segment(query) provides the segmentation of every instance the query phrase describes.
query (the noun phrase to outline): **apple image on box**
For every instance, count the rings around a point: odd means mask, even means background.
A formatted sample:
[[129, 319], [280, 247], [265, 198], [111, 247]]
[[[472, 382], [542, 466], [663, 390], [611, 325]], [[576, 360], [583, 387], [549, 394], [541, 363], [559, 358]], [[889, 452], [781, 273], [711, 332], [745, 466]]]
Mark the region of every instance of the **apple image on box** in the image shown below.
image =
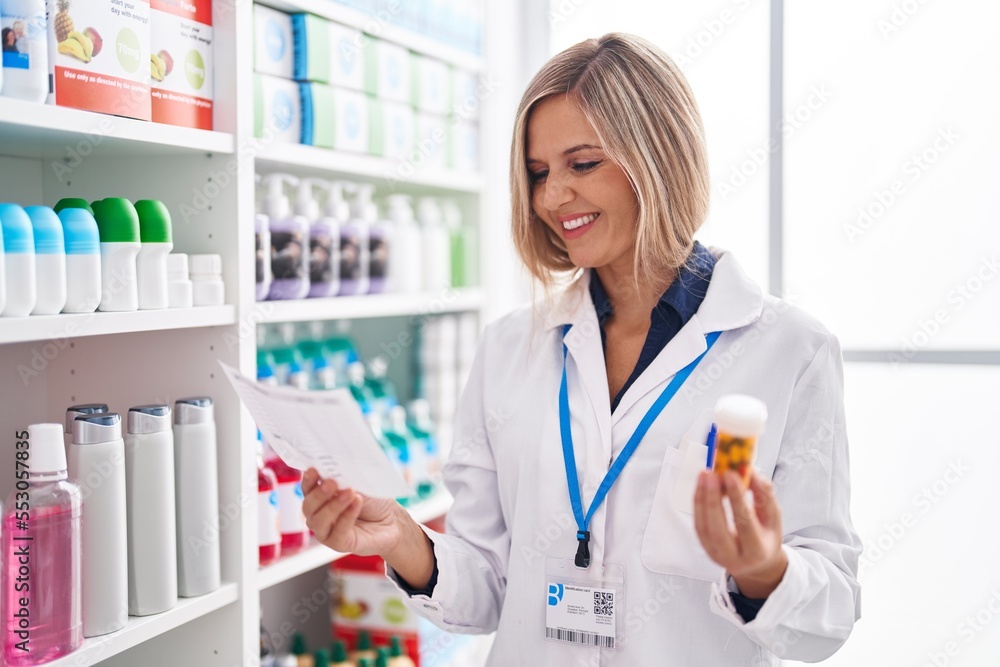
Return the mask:
[[93, 48], [92, 57], [96, 57], [101, 51], [103, 44], [103, 40], [99, 33], [92, 27], [85, 28], [84, 34], [89, 37], [93, 44]]

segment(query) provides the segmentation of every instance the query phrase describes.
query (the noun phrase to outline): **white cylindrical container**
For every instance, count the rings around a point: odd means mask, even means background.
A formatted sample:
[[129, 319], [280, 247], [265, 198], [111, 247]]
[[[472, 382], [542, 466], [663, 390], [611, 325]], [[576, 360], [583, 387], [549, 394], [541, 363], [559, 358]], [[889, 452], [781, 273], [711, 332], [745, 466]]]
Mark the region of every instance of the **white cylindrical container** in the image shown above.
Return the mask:
[[421, 228], [421, 245], [423, 276], [423, 289], [429, 291], [439, 291], [451, 287], [451, 241], [449, 232], [444, 224], [442, 210], [436, 199], [431, 197], [423, 197], [418, 204], [418, 218]]
[[170, 308], [189, 308], [193, 306], [193, 284], [189, 278], [188, 263], [188, 255], [180, 253], [171, 253], [167, 258], [168, 284], [168, 303]]
[[121, 198], [108, 198], [92, 204], [100, 235], [102, 266], [102, 299], [98, 310], [104, 312], [134, 311], [138, 309], [138, 293], [136, 269], [136, 258], [140, 248], [140, 232], [138, 216], [134, 207], [129, 200]]
[[[0, 26], [3, 38], [3, 84], [0, 95], [40, 103], [44, 102], [48, 93], [49, 59], [47, 14], [44, 0], [2, 0], [0, 7]], [[78, 42], [83, 53], [84, 45]]]
[[69, 477], [81, 487], [83, 498], [82, 535], [83, 556], [82, 589], [84, 637], [93, 637], [116, 631], [124, 627], [128, 616], [127, 542], [124, 449], [120, 416], [117, 412], [77, 416], [73, 425], [73, 440], [69, 449]]
[[386, 197], [387, 216], [395, 225], [395, 251], [392, 255], [389, 273], [392, 279], [389, 292], [416, 293], [421, 291], [423, 280], [423, 260], [421, 248], [421, 231], [414, 219], [410, 195], [395, 194]]
[[66, 303], [67, 293], [66, 261], [63, 228], [58, 216], [51, 208], [44, 206], [29, 206], [24, 209], [32, 223], [35, 251], [36, 273], [36, 301], [31, 314], [36, 315], [54, 315], [62, 311]]
[[220, 255], [214, 254], [190, 255], [190, 276], [193, 287], [193, 300], [194, 306], [218, 306], [224, 304], [224, 284], [222, 280], [222, 260]]
[[135, 208], [139, 218], [141, 247], [137, 259], [138, 305], [140, 309], [166, 309], [169, 303], [167, 257], [172, 249], [172, 226], [169, 211], [163, 203], [157, 200], [140, 200], [135, 203]]
[[128, 413], [125, 441], [125, 462], [127, 495], [129, 614], [135, 616], [155, 614], [171, 609], [177, 602], [177, 566], [174, 449], [170, 406], [160, 404], [132, 407]]
[[30, 219], [24, 209], [16, 204], [0, 204], [0, 226], [4, 240], [4, 254], [6, 293], [6, 302], [1, 315], [5, 317], [20, 317], [29, 315], [34, 307], [36, 296], [36, 276], [33, 232]]
[[88, 210], [79, 208], [63, 208], [58, 215], [63, 227], [66, 256], [66, 281], [67, 297], [63, 312], [68, 313], [87, 313], [94, 312], [100, 303], [102, 294], [100, 245], [98, 228], [93, 216]]
[[182, 398], [175, 403], [174, 418], [175, 493], [176, 507], [178, 578], [178, 592], [181, 597], [193, 597], [211, 592], [221, 586], [216, 445], [216, 434], [213, 403], [210, 397]]

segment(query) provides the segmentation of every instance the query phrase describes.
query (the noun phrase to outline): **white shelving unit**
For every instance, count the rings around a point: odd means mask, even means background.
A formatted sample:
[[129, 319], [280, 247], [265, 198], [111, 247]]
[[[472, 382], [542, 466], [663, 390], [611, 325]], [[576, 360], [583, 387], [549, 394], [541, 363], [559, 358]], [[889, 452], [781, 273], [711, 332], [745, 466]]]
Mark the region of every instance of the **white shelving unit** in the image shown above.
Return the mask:
[[[479, 58], [326, 0], [264, 0], [265, 4], [287, 11], [308, 11], [358, 28], [483, 76], [497, 74], [504, 83], [490, 100], [482, 100], [480, 124], [483, 169], [475, 173], [418, 169], [401, 182], [390, 180], [394, 164], [381, 159], [295, 145], [261, 142], [253, 138], [253, 4], [214, 0], [215, 131], [201, 131], [0, 98], [0, 201], [52, 205], [64, 197], [82, 197], [90, 201], [110, 196], [161, 199], [173, 214], [174, 248], [176, 252], [221, 254], [226, 288], [225, 305], [211, 308], [0, 319], [0, 432], [9, 434], [33, 422], [61, 422], [67, 405], [103, 401], [120, 413], [137, 404], [173, 401], [183, 396], [208, 395], [214, 397], [218, 442], [222, 588], [203, 597], [183, 600], [168, 613], [132, 619], [123, 631], [87, 640], [82, 649], [52, 664], [61, 665], [236, 667], [255, 664], [259, 649], [262, 591], [294, 594], [297, 579], [331, 562], [337, 555], [319, 545], [258, 571], [257, 559], [255, 426], [218, 369], [220, 360], [251, 376], [255, 372], [257, 326], [271, 323], [411, 316], [456, 312], [487, 313], [492, 289], [489, 266], [497, 257], [485, 249], [507, 236], [504, 200], [508, 127], [496, 119], [509, 119], [520, 90], [520, 74], [506, 50], [520, 26], [505, 16], [508, 6], [488, 5], [486, 44], [496, 53]], [[419, 294], [258, 303], [254, 299], [254, 172], [258, 168], [371, 182], [384, 194], [392, 190], [455, 197], [467, 219], [478, 224], [481, 244], [480, 287]], [[412, 510], [419, 521], [444, 514], [450, 500], [443, 494]], [[15, 442], [0, 437], [0, 469], [9, 469]], [[0, 497], [11, 491], [12, 479], [0, 475]]]

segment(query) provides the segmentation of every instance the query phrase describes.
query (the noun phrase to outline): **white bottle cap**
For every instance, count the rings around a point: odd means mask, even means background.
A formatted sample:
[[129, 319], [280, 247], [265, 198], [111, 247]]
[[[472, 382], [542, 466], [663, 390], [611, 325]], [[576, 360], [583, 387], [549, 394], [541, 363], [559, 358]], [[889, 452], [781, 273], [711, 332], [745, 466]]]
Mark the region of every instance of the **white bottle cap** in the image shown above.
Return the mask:
[[128, 410], [127, 419], [127, 433], [135, 435], [142, 434], [152, 434], [171, 430], [172, 424], [170, 406], [162, 404], [151, 404], [132, 407]]
[[172, 253], [167, 256], [167, 264], [168, 280], [186, 280], [189, 278], [188, 259], [188, 255], [181, 253]]
[[208, 276], [220, 276], [222, 272], [222, 260], [221, 255], [215, 254], [200, 254], [189, 256], [190, 268], [190, 274], [192, 278]]
[[104, 403], [92, 403], [72, 406], [67, 409], [65, 417], [65, 435], [72, 435], [73, 423], [76, 417], [81, 415], [108, 412], [108, 405]]
[[209, 397], [192, 397], [179, 399], [175, 402], [174, 417], [174, 421], [175, 425], [181, 425], [203, 423], [210, 423], [214, 422], [214, 408], [212, 399]]
[[60, 424], [48, 423], [28, 425], [29, 457], [28, 463], [31, 473], [48, 473], [64, 471], [67, 469], [65, 446], [63, 440], [63, 428]]
[[763, 432], [767, 417], [766, 405], [758, 399], [747, 395], [733, 394], [721, 397], [716, 404], [715, 413], [715, 422], [719, 431], [738, 437], [757, 437]]
[[110, 412], [87, 415], [82, 415], [76, 418], [73, 425], [73, 444], [78, 445], [102, 444], [122, 439], [122, 422], [120, 414]]

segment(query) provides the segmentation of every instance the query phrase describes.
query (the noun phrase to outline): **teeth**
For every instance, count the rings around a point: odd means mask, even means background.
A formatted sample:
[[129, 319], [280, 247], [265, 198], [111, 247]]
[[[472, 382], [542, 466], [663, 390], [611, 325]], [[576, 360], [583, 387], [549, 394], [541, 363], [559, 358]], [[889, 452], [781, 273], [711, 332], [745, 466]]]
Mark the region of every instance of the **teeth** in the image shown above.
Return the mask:
[[598, 217], [598, 212], [593, 214], [590, 214], [577, 218], [563, 222], [563, 226], [565, 230], [572, 230], [590, 223]]

